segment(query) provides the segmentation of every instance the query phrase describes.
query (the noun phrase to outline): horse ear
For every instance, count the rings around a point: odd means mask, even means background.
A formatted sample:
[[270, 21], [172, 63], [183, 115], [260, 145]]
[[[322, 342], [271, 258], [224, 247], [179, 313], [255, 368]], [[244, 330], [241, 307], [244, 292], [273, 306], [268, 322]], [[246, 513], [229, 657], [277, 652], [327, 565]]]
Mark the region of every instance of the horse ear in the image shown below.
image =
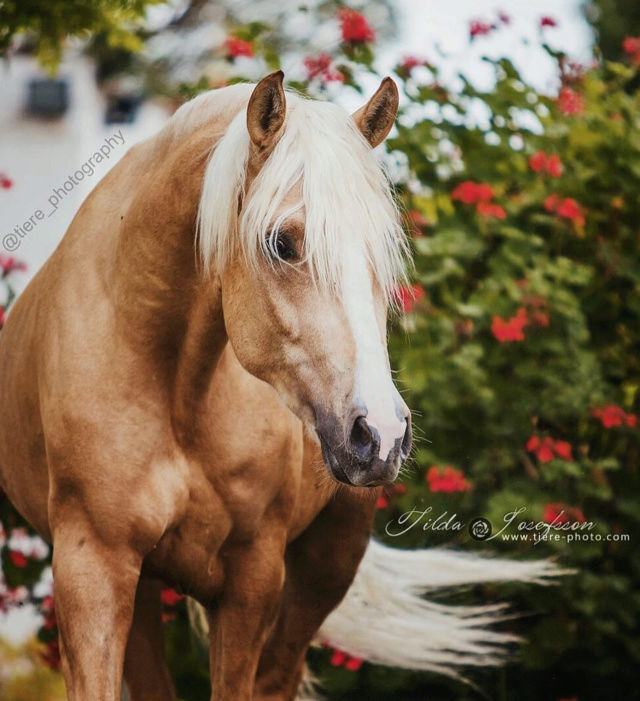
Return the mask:
[[399, 101], [398, 90], [394, 81], [389, 77], [384, 77], [378, 89], [369, 102], [354, 113], [353, 118], [362, 133], [373, 148], [383, 142], [393, 125], [397, 114]]
[[274, 145], [285, 118], [286, 110], [286, 102], [283, 81], [284, 75], [282, 71], [277, 71], [268, 75], [257, 84], [250, 98], [247, 109], [247, 125], [251, 141], [261, 150], [268, 149]]

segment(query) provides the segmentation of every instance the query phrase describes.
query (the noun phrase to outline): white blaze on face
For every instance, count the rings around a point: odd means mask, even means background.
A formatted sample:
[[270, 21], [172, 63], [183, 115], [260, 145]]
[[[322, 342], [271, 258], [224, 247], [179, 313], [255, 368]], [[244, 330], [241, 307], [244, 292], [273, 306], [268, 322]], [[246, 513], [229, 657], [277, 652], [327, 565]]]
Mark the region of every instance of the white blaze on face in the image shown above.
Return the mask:
[[343, 255], [343, 302], [345, 311], [351, 327], [356, 347], [356, 367], [354, 400], [362, 404], [367, 413], [366, 417], [367, 423], [378, 431], [380, 438], [380, 459], [386, 460], [396, 441], [403, 438], [406, 428], [406, 422], [400, 414], [399, 407], [403, 404], [393, 383], [389, 369], [385, 350], [376, 318], [371, 277], [365, 254], [360, 243], [356, 239], [346, 243]]

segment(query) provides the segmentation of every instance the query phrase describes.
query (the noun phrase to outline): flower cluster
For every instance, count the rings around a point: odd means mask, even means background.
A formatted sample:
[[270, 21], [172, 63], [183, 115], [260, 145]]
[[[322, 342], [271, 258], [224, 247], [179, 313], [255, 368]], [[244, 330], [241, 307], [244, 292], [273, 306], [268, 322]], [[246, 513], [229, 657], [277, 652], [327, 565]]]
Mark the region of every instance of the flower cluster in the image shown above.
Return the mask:
[[504, 319], [498, 316], [493, 316], [491, 329], [492, 333], [496, 339], [502, 343], [506, 342], [523, 341], [525, 337], [524, 334], [524, 328], [529, 325], [535, 325], [545, 327], [549, 326], [548, 301], [538, 295], [527, 295], [523, 299], [524, 306], [519, 307], [515, 315], [507, 319]]
[[[161, 591], [161, 598], [162, 604], [170, 609], [174, 607], [177, 603], [185, 598], [185, 596], [180, 594], [171, 588], [166, 588]], [[175, 620], [176, 616], [175, 612], [171, 610], [167, 611], [166, 610], [162, 612], [162, 621], [165, 623]]]
[[252, 57], [254, 54], [254, 48], [252, 43], [234, 36], [231, 36], [226, 39], [225, 43], [226, 55], [231, 59], [243, 56], [246, 57]]
[[547, 212], [554, 213], [560, 217], [571, 221], [578, 226], [582, 227], [585, 223], [585, 211], [583, 207], [577, 203], [576, 199], [570, 198], [562, 198], [553, 192], [544, 201], [544, 207]]
[[440, 492], [447, 493], [464, 492], [469, 490], [471, 485], [466, 479], [463, 472], [454, 468], [451, 466], [447, 466], [442, 469], [440, 467], [433, 465], [428, 470], [426, 474], [426, 480], [431, 492]]
[[15, 271], [20, 272], [26, 271], [27, 267], [24, 263], [17, 261], [13, 256], [9, 256], [0, 253], [0, 270], [3, 278], [10, 273]]
[[55, 671], [59, 671], [61, 664], [61, 655], [57, 636], [45, 643], [45, 649], [41, 652], [40, 656], [43, 662], [51, 669]]
[[338, 12], [338, 17], [341, 27], [342, 41], [353, 44], [366, 43], [374, 41], [375, 37], [375, 32], [363, 15], [355, 10], [348, 8], [341, 8]]
[[637, 416], [626, 412], [621, 407], [614, 405], [606, 405], [599, 407], [595, 407], [591, 409], [591, 415], [601, 421], [602, 425], [606, 428], [610, 428], [625, 425], [634, 428], [637, 424]]
[[307, 73], [307, 78], [309, 81], [317, 79], [322, 83], [335, 82], [344, 82], [345, 78], [342, 72], [335, 68], [331, 57], [326, 53], [322, 52], [316, 57], [309, 56], [304, 59], [304, 63]]
[[360, 669], [363, 663], [363, 658], [350, 655], [343, 651], [335, 648], [330, 658], [330, 664], [335, 667], [343, 667], [350, 671], [356, 671]]
[[492, 333], [497, 340], [502, 343], [507, 342], [520, 341], [524, 341], [524, 328], [529, 322], [527, 311], [524, 307], [520, 307], [515, 315], [508, 319], [504, 319], [498, 316], [493, 316], [491, 328]]
[[529, 166], [532, 171], [539, 173], [546, 173], [555, 178], [559, 178], [563, 172], [563, 165], [559, 156], [552, 154], [548, 154], [543, 151], [539, 151], [529, 157]]
[[469, 27], [469, 33], [471, 41], [478, 36], [485, 36], [490, 34], [498, 27], [494, 24], [491, 24], [485, 21], [476, 19], [471, 21]]
[[624, 53], [628, 55], [631, 61], [635, 65], [640, 65], [640, 37], [626, 37], [624, 40], [622, 45]]
[[411, 287], [399, 286], [395, 291], [394, 295], [397, 303], [402, 312], [406, 314], [410, 313], [413, 309], [416, 303], [425, 298], [426, 293], [422, 286], [415, 282]]
[[506, 213], [503, 207], [490, 201], [495, 197], [494, 189], [487, 183], [479, 183], [472, 181], [464, 181], [454, 188], [451, 194], [452, 201], [460, 201], [466, 204], [475, 204], [477, 213], [484, 217], [490, 217], [502, 219], [506, 219]]
[[423, 67], [431, 68], [430, 62], [424, 59], [421, 59], [415, 56], [410, 55], [404, 57], [399, 67], [401, 71], [404, 76], [409, 76], [414, 69], [419, 67]]
[[561, 112], [568, 115], [581, 115], [584, 111], [584, 100], [582, 95], [571, 87], [564, 85], [558, 93], [557, 102], [558, 107]]
[[494, 192], [492, 187], [487, 183], [477, 183], [473, 181], [464, 181], [457, 186], [451, 193], [452, 200], [456, 201], [460, 201], [466, 204], [477, 204], [481, 202], [486, 202], [490, 200], [494, 197]]
[[534, 435], [526, 442], [526, 450], [535, 454], [538, 459], [541, 463], [548, 463], [556, 457], [570, 462], [573, 462], [572, 447], [568, 442], [560, 440], [555, 440], [548, 436], [541, 437]]
[[6, 584], [0, 574], [0, 614], [7, 613], [10, 609], [22, 605], [28, 598], [28, 592], [25, 587], [9, 588]]
[[577, 507], [569, 507], [561, 503], [550, 503], [545, 506], [543, 514], [543, 519], [546, 523], [561, 524], [572, 522], [585, 523], [586, 520], [582, 511]]

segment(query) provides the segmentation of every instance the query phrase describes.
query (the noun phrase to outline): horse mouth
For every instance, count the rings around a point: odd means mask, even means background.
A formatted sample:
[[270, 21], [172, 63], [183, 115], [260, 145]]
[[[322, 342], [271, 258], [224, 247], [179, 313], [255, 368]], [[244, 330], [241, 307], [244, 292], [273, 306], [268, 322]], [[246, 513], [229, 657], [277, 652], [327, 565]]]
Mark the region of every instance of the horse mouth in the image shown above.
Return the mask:
[[[370, 488], [392, 484], [398, 473], [401, 461], [400, 455], [390, 456], [385, 462], [377, 457], [372, 464], [365, 466], [359, 464], [357, 460], [350, 459], [345, 453], [344, 458], [344, 465], [331, 449], [323, 437], [319, 435], [323, 459], [332, 478], [342, 484], [358, 488]], [[353, 474], [352, 478], [349, 473]]]
[[352, 481], [348, 477], [345, 471], [341, 466], [337, 458], [324, 439], [320, 434], [318, 434], [323, 458], [325, 464], [329, 469], [331, 475], [336, 481], [350, 486], [354, 486]]

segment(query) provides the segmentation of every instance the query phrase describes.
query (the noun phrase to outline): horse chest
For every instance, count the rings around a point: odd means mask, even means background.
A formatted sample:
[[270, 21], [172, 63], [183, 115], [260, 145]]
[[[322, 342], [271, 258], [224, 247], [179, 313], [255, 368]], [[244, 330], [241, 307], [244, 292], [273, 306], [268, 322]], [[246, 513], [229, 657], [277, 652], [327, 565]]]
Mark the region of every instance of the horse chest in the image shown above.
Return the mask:
[[[201, 476], [190, 485], [188, 503], [185, 511], [175, 526], [165, 533], [154, 550], [148, 555], [145, 564], [147, 570], [205, 603], [212, 601], [220, 594], [227, 578], [227, 562], [232, 561], [234, 548], [242, 548], [271, 531], [275, 526], [276, 521], [284, 522], [294, 503], [282, 505], [282, 500], [289, 501], [287, 497], [277, 492], [267, 494], [249, 486], [246, 479], [229, 480], [223, 491]], [[278, 509], [279, 516], [274, 517], [271, 508], [274, 502], [283, 507]]]

